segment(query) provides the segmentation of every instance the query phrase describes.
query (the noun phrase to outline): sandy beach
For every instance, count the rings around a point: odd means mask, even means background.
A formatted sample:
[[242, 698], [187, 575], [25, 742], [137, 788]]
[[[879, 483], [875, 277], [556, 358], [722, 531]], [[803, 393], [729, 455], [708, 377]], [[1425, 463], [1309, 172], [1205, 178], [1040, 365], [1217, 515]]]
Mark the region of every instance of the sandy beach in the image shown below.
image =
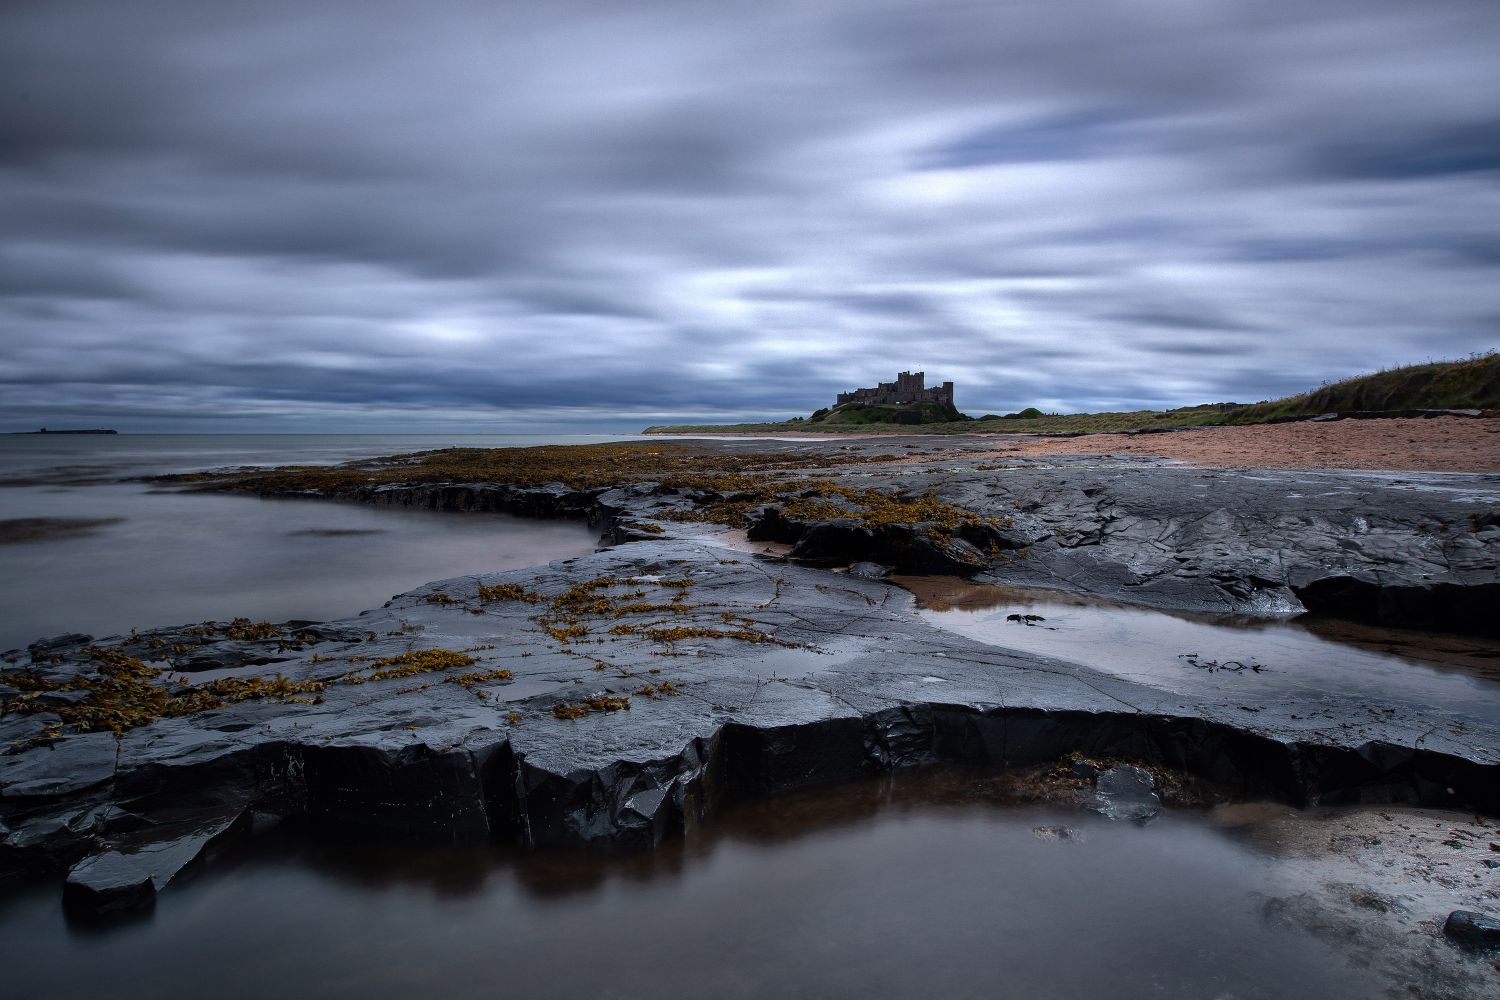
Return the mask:
[[1194, 465], [1236, 468], [1256, 467], [1463, 472], [1500, 472], [1500, 420], [1457, 417], [1350, 420], [1204, 428], [1190, 431], [1142, 435], [1095, 434], [1074, 438], [1041, 438], [1016, 440], [985, 454], [998, 458], [1055, 454], [1101, 454], [1163, 457]]

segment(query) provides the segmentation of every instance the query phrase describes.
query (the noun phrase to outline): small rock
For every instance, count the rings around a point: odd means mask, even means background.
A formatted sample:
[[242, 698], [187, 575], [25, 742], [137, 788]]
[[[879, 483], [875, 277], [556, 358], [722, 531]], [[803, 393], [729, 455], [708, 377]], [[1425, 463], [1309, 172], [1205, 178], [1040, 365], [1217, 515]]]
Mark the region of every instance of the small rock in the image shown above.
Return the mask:
[[157, 888], [155, 871], [139, 857], [115, 851], [109, 851], [86, 859], [71, 870], [64, 887], [64, 904], [71, 909], [97, 914], [144, 909], [154, 905]]
[[1161, 812], [1162, 805], [1155, 791], [1154, 779], [1149, 773], [1137, 767], [1124, 765], [1111, 768], [1099, 775], [1094, 793], [1086, 808], [1111, 820], [1127, 820], [1144, 826]]
[[1071, 763], [1070, 773], [1071, 777], [1084, 780], [1093, 780], [1097, 778], [1100, 772], [1098, 767], [1093, 762], [1083, 759], [1076, 759]]
[[58, 691], [45, 691], [38, 693], [35, 699], [36, 704], [52, 706], [64, 706], [81, 704], [91, 696], [90, 691], [80, 690], [74, 690], [68, 691], [60, 690]]
[[666, 789], [656, 788], [639, 792], [629, 798], [624, 804], [624, 808], [645, 820], [654, 819], [661, 807], [666, 795]]
[[875, 580], [884, 578], [892, 574], [892, 568], [881, 564], [867, 561], [861, 561], [851, 564], [848, 568], [848, 574], [859, 578]]
[[1500, 918], [1474, 911], [1456, 910], [1450, 913], [1444, 925], [1444, 933], [1461, 946], [1473, 949], [1486, 949], [1500, 947]]
[[60, 650], [83, 645], [94, 640], [92, 635], [77, 633], [67, 633], [38, 640], [27, 647], [28, 652], [34, 657], [50, 654]]
[[1033, 829], [1033, 833], [1038, 839], [1049, 842], [1061, 842], [1065, 841], [1081, 843], [1086, 839], [1083, 832], [1073, 827], [1062, 825], [1038, 826]]
[[99, 914], [144, 909], [154, 905], [155, 897], [180, 871], [199, 857], [206, 847], [240, 823], [248, 814], [230, 812], [181, 829], [156, 831], [152, 839], [120, 849], [109, 849], [86, 858], [71, 869], [64, 886], [64, 904], [76, 912]]

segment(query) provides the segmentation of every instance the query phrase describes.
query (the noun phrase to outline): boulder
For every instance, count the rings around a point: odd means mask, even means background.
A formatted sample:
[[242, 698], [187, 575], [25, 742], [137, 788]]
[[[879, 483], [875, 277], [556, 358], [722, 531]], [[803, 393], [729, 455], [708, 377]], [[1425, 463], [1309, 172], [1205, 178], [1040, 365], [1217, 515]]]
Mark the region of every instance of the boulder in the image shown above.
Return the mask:
[[1462, 947], [1474, 950], [1486, 950], [1500, 948], [1500, 917], [1474, 911], [1456, 910], [1450, 913], [1444, 925], [1444, 933]]
[[64, 887], [64, 905], [77, 915], [98, 915], [149, 908], [154, 904], [156, 894], [185, 868], [199, 857], [206, 848], [240, 822], [244, 813], [233, 813], [165, 829], [154, 829], [144, 836], [149, 838], [106, 850], [83, 859], [69, 871]]
[[1135, 766], [1123, 765], [1110, 768], [1098, 776], [1094, 792], [1087, 804], [1086, 808], [1110, 820], [1124, 820], [1143, 825], [1155, 818], [1162, 810], [1162, 804], [1155, 791], [1155, 781], [1149, 772]]

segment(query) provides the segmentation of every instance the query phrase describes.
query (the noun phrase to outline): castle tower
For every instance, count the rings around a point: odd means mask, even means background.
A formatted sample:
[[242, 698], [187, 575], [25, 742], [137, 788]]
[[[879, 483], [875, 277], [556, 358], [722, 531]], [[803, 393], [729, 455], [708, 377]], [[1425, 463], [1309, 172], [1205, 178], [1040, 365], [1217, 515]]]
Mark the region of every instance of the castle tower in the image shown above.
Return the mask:
[[954, 382], [943, 382], [941, 387], [926, 388], [925, 383], [925, 372], [902, 371], [893, 382], [879, 382], [874, 388], [862, 388], [837, 394], [837, 404], [854, 403], [897, 405], [938, 402], [953, 406]]

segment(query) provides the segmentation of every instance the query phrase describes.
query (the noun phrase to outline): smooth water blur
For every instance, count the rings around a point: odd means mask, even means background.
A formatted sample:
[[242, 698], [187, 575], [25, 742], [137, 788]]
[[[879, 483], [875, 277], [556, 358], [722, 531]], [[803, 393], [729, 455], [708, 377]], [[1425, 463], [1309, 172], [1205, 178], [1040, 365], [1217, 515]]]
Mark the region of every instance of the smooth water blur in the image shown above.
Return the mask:
[[[1351, 998], [1378, 995], [1380, 984], [1321, 941], [1266, 923], [1260, 895], [1287, 887], [1280, 863], [1192, 814], [1170, 813], [1146, 828], [999, 800], [989, 779], [957, 770], [919, 773], [743, 803], [693, 837], [650, 852], [611, 859], [571, 852], [516, 856], [495, 848], [438, 849], [281, 832], [221, 851], [194, 880], [167, 888], [149, 919], [105, 930], [69, 926], [54, 882], [0, 900], [0, 958], [8, 995], [45, 1000], [129, 994], [157, 998], [308, 996], [335, 998], [683, 998], [848, 997], [971, 998]], [[1047, 838], [1043, 828], [1069, 824], [1082, 839]]]
[[[1061, 593], [982, 585], [940, 577], [899, 577], [895, 580], [916, 593], [923, 618], [935, 625], [987, 643], [1074, 662], [1156, 688], [1190, 695], [1223, 697], [1250, 692], [1294, 694], [1311, 705], [1328, 695], [1429, 706], [1457, 717], [1500, 723], [1500, 644], [1491, 639], [1405, 633], [1397, 630], [1333, 625], [1321, 619], [1253, 619], [1175, 614]], [[1029, 615], [1040, 619], [1029, 623], [1013, 619]]]
[[119, 479], [162, 473], [254, 464], [322, 464], [450, 445], [514, 446], [519, 444], [580, 443], [583, 437], [434, 437], [333, 435], [0, 435], [0, 482], [34, 484], [0, 486], [0, 521], [40, 518], [101, 522], [72, 533], [0, 545], [0, 650], [22, 646], [41, 637], [71, 631], [103, 636], [130, 630], [226, 618], [327, 620], [356, 614], [423, 583], [453, 576], [518, 568], [591, 552], [597, 537], [581, 524], [385, 508], [312, 500], [268, 500], [245, 496], [177, 493]]
[[592, 552], [598, 536], [581, 523], [513, 518], [505, 515], [422, 511], [313, 500], [267, 499], [235, 495], [152, 493], [124, 484], [59, 491], [40, 488], [0, 490], [0, 517], [122, 517], [87, 534], [0, 547], [0, 649], [17, 648], [44, 636], [75, 630], [98, 636], [167, 625], [244, 617], [259, 620], [328, 620], [356, 614], [426, 582], [455, 576], [519, 568]]
[[553, 444], [583, 444], [642, 439], [635, 435], [576, 434], [572, 435], [487, 435], [183, 434], [68, 435], [0, 434], [0, 485], [15, 482], [30, 484], [37, 480], [108, 481], [129, 477], [243, 466], [328, 465], [362, 459], [450, 447], [522, 447]]

